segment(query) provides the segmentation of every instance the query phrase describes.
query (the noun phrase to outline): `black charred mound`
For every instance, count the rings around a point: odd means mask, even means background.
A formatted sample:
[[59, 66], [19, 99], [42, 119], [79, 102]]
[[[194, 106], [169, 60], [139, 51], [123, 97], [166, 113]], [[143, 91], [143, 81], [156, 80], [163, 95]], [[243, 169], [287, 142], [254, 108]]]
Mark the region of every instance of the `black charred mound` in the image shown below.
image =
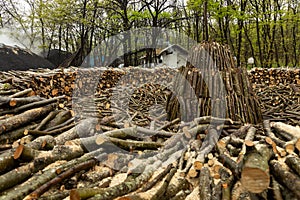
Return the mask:
[[24, 70], [41, 68], [45, 68], [54, 69], [56, 66], [47, 60], [35, 54], [28, 50], [23, 49], [17, 46], [10, 46], [2, 44], [0, 44], [0, 71], [17, 70]]
[[44, 57], [47, 57], [47, 60], [54, 64], [54, 65], [58, 67], [59, 65], [72, 56], [72, 53], [57, 49], [52, 49], [48, 52], [50, 53], [46, 56]]

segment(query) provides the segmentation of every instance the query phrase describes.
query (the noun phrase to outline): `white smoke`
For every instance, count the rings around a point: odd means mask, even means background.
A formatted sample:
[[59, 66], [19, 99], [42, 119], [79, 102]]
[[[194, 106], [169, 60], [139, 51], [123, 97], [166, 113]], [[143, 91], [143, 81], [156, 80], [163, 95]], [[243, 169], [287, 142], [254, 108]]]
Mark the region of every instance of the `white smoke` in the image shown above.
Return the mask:
[[21, 31], [18, 31], [17, 33], [10, 29], [6, 28], [2, 28], [1, 30], [0, 28], [0, 43], [2, 43], [9, 46], [17, 46], [24, 49], [29, 50], [34, 53], [39, 55], [41, 52], [41, 48], [39, 48], [39, 47], [41, 43], [39, 38], [35, 38], [35, 42], [31, 43], [29, 38], [25, 35], [21, 34]]
[[0, 29], [0, 43], [2, 43], [6, 45], [13, 46], [17, 45], [18, 46], [22, 48], [26, 48], [26, 47], [15, 39], [13, 37], [11, 34], [11, 31], [6, 29]]

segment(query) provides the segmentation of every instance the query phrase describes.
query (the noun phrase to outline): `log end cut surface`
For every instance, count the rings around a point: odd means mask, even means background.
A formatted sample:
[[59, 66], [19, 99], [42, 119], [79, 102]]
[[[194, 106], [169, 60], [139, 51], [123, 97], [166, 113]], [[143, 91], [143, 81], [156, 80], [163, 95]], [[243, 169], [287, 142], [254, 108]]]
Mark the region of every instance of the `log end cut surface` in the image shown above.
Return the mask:
[[242, 172], [241, 177], [241, 182], [244, 187], [249, 191], [253, 193], [260, 193], [267, 189], [269, 187], [270, 181], [269, 173], [260, 169], [253, 168], [249, 168], [245, 167]]

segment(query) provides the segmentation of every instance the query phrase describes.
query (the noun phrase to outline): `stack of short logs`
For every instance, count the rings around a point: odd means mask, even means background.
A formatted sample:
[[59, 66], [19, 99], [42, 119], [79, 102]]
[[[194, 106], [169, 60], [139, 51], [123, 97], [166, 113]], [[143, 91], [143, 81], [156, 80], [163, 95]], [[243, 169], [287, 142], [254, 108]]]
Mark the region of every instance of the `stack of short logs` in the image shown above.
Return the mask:
[[[178, 118], [182, 119], [184, 121], [191, 120], [196, 117], [210, 115], [217, 117], [227, 117], [233, 120], [239, 120], [245, 123], [250, 123], [255, 124], [262, 121], [262, 117], [260, 107], [254, 94], [245, 69], [236, 66], [233, 57], [228, 48], [217, 43], [202, 43], [191, 50], [186, 67], [181, 68], [175, 79], [172, 93], [169, 97], [167, 103], [167, 110], [169, 119], [172, 120]], [[195, 115], [191, 116], [192, 112]]]
[[269, 85], [267, 86], [277, 85], [284, 84], [282, 85], [291, 84], [300, 84], [300, 69], [296, 68], [254, 68], [249, 71], [249, 75], [250, 81], [256, 85], [258, 84]]

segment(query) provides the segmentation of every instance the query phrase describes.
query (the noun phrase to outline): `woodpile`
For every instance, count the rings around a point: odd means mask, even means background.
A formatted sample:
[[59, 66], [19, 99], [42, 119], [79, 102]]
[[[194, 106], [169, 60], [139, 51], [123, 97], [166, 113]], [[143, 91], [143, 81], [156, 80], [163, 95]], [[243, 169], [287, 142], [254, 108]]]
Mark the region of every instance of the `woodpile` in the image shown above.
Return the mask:
[[[299, 199], [300, 176], [299, 163], [300, 141], [299, 128], [280, 122], [265, 120], [263, 125], [243, 125], [239, 122], [224, 118], [224, 125], [210, 124], [211, 120], [218, 121], [219, 119], [209, 116], [202, 116], [190, 122], [173, 123], [157, 118], [155, 122], [157, 127], [149, 125], [142, 127], [133, 122], [121, 121], [117, 123], [107, 117], [101, 118], [87, 118], [75, 123], [72, 111], [61, 105], [64, 97], [47, 99], [40, 98], [24, 91], [11, 95], [16, 97], [6, 97], [13, 102], [18, 102], [27, 98], [31, 100], [23, 104], [17, 104], [11, 108], [15, 103], [8, 103], [7, 99], [3, 103], [2, 112], [24, 108], [1, 116], [0, 125], [1, 129], [0, 138], [1, 147], [0, 164], [0, 199], [115, 199], [234, 199], [249, 198], [272, 199], [279, 196], [285, 199]], [[217, 130], [221, 130], [221, 136], [217, 135]], [[119, 149], [126, 150], [126, 154]], [[114, 150], [108, 153], [107, 149]]]
[[[298, 96], [299, 85], [290, 83], [271, 87], [257, 84], [252, 87], [258, 97], [264, 118], [263, 123], [252, 124], [244, 122], [238, 118], [232, 119], [228, 117], [220, 118], [204, 115], [189, 121], [182, 121], [178, 118], [168, 121], [165, 107], [170, 90], [165, 86], [145, 81], [150, 78], [160, 84], [162, 78], [166, 85], [172, 84], [171, 79], [176, 75], [174, 70], [157, 71], [151, 70], [141, 74], [139, 70], [133, 69], [124, 76], [126, 70], [113, 69], [101, 74], [103, 78], [90, 84], [97, 87], [90, 90], [86, 84], [96, 72], [86, 71], [77, 71], [73, 68], [66, 70], [18, 71], [2, 72], [0, 76], [0, 200], [15, 199], [117, 199], [192, 199], [300, 199], [300, 181], [300, 137], [299, 118], [300, 114]], [[90, 93], [92, 98], [76, 98], [75, 92]], [[82, 80], [83, 90], [75, 91]], [[62, 88], [62, 82], [71, 89]], [[74, 97], [74, 106], [70, 101], [70, 97]], [[124, 102], [128, 102], [128, 107], [122, 107]], [[77, 80], [75, 74], [83, 77]], [[51, 91], [58, 89], [57, 93]], [[132, 85], [130, 81], [136, 81]]]
[[299, 120], [300, 118], [300, 109], [299, 105], [300, 101], [300, 85], [293, 84], [289, 84], [283, 85], [283, 84], [267, 86], [260, 84], [254, 85], [253, 84], [253, 88], [261, 103], [260, 104], [264, 119], [274, 120], [284, 122], [296, 126], [300, 126]]
[[184, 121], [191, 120], [196, 117], [210, 115], [217, 117], [227, 117], [237, 121], [241, 121], [244, 123], [250, 123], [254, 124], [262, 122], [261, 110], [255, 95], [249, 82], [246, 70], [235, 65], [233, 57], [228, 48], [217, 43], [202, 43], [191, 50], [186, 67], [180, 69], [174, 82], [174, 88], [167, 101], [167, 110], [169, 119], [179, 118]]
[[261, 84], [269, 86], [283, 84], [283, 85], [292, 84], [300, 84], [300, 69], [288, 68], [254, 68], [249, 71], [249, 77], [250, 81], [256, 85], [257, 84]]

